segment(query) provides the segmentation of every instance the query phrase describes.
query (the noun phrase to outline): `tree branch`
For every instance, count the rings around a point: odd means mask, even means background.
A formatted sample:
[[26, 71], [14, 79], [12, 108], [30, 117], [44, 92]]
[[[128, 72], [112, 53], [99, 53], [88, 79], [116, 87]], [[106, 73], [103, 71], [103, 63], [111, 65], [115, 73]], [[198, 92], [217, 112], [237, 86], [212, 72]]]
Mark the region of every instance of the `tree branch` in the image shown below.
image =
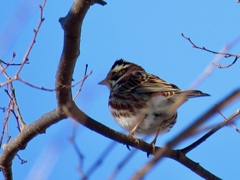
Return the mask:
[[180, 150], [182, 152], [185, 154], [187, 154], [187, 153], [195, 148], [205, 141], [205, 140], [215, 133], [223, 127], [227, 125], [232, 122], [233, 119], [237, 117], [240, 113], [240, 110], [237, 110], [236, 112], [231, 115], [231, 116], [221, 123], [212, 128], [212, 129], [196, 141], [190, 145]]
[[0, 169], [2, 170], [4, 177], [5, 180], [9, 180], [13, 179], [12, 172], [12, 160], [19, 150], [24, 150], [27, 145], [27, 143], [31, 141], [34, 137], [40, 134], [44, 133], [47, 128], [65, 118], [66, 118], [62, 113], [60, 109], [58, 108], [44, 115], [39, 119], [30, 124], [23, 126], [22, 129], [21, 133], [11, 141], [3, 145], [3, 152], [0, 156]]
[[[231, 63], [226, 66], [222, 66], [219, 64], [214, 63], [213, 65], [217, 66], [219, 68], [227, 68], [235, 64], [236, 62], [240, 57], [240, 55], [238, 54], [227, 53], [226, 51], [220, 52], [215, 51], [208, 49], [203, 46], [203, 47], [198, 46], [188, 37], [186, 37], [183, 33], [181, 34], [183, 38], [184, 38], [191, 43], [193, 48], [199, 49], [205, 51], [215, 54], [221, 55], [225, 57], [223, 58], [235, 57], [233, 61], [231, 62], [233, 63]], [[234, 39], [231, 43], [227, 44], [225, 49], [227, 50], [234, 45], [240, 41], [240, 36], [238, 36], [238, 37]]]

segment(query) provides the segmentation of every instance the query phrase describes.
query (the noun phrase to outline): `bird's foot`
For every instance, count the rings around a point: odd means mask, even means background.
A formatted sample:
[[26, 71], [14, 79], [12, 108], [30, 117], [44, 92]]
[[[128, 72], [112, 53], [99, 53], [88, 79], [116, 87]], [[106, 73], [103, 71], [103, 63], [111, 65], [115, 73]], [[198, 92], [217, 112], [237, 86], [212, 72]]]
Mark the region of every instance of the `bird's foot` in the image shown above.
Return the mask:
[[[129, 131], [131, 132], [127, 135], [131, 138], [134, 139], [135, 142], [133, 142], [138, 144], [140, 141], [143, 141], [139, 139], [134, 135], [134, 131]], [[126, 145], [129, 150], [131, 150], [129, 145], [128, 144]]]
[[154, 156], [155, 150], [155, 145], [156, 141], [152, 141], [150, 144], [152, 147], [152, 153]]

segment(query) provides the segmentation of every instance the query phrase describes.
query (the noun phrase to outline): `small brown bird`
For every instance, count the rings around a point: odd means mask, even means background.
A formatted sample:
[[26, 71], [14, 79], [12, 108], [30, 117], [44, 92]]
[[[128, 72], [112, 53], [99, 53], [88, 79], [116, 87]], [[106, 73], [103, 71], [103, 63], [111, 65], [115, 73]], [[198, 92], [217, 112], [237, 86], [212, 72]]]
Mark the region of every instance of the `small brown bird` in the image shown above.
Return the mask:
[[176, 122], [177, 116], [177, 109], [169, 110], [180, 97], [180, 96], [185, 94], [185, 101], [189, 98], [196, 97], [209, 96], [209, 94], [196, 90], [181, 91], [176, 85], [169, 83], [154, 75], [148, 73], [139, 65], [120, 59], [115, 62], [104, 80], [103, 80], [98, 84], [105, 85], [110, 89], [110, 94], [108, 103], [111, 114], [118, 124], [131, 133], [128, 134], [134, 137], [134, 133], [145, 135], [155, 135], [152, 145], [154, 146], [159, 134], [170, 130]]

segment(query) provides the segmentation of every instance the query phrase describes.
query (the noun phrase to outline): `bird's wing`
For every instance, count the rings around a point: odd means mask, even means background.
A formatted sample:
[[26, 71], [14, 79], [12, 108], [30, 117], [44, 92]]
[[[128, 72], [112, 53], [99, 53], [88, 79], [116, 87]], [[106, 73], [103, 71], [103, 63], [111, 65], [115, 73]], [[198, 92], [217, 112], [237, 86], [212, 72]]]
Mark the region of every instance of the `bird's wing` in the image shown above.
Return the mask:
[[157, 76], [150, 74], [146, 74], [146, 77], [147, 79], [143, 84], [136, 88], [136, 92], [139, 93], [160, 93], [164, 95], [165, 96], [170, 96], [174, 94], [176, 93], [174, 92], [180, 92], [181, 90], [175, 85], [167, 82]]
[[118, 92], [124, 93], [128, 93], [131, 91], [138, 94], [148, 94], [159, 93], [164, 95], [165, 96], [169, 96], [175, 94], [175, 92], [177, 92], [181, 91], [176, 85], [172, 84], [169, 83], [165, 81], [154, 75], [146, 73], [147, 72], [141, 71], [143, 72], [134, 72], [123, 78], [118, 82], [117, 81], [118, 86], [116, 87]]

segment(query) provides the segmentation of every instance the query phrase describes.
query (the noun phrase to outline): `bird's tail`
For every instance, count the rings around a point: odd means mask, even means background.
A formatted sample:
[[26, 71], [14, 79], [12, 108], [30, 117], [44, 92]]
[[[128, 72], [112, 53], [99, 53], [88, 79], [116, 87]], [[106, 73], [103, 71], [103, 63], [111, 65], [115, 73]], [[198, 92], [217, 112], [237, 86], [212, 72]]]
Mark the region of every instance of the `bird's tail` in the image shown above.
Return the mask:
[[209, 94], [205, 93], [201, 92], [203, 91], [195, 90], [186, 90], [188, 91], [184, 91], [181, 93], [186, 93], [186, 94], [189, 98], [200, 97], [207, 96], [211, 96]]

